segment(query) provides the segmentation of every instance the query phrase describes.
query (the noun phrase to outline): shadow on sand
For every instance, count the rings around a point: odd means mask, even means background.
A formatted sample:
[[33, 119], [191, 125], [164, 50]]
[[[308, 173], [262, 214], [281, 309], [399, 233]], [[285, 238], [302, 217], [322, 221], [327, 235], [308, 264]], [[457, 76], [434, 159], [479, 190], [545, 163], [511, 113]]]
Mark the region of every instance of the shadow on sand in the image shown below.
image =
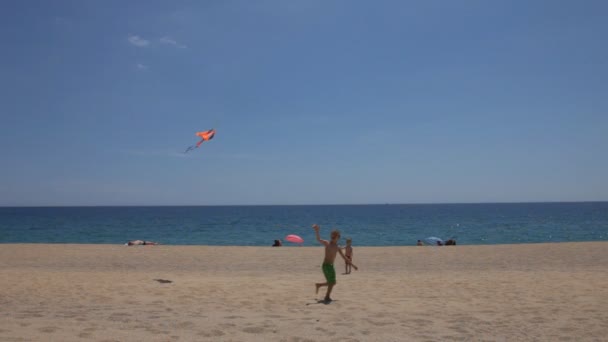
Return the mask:
[[321, 304], [328, 305], [332, 303], [332, 302], [336, 302], [336, 300], [327, 300], [321, 299], [323, 300], [316, 300], [316, 302], [312, 303], [306, 303], [307, 307], [308, 305], [317, 304]]

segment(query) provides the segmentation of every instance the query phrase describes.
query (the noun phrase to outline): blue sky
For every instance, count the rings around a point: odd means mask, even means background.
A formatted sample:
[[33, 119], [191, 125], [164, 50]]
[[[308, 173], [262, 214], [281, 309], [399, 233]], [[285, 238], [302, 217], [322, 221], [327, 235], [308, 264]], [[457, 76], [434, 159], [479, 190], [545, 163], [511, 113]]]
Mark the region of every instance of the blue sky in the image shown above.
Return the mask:
[[[495, 202], [608, 200], [608, 37], [607, 2], [599, 1], [76, 1], [3, 1], [0, 5], [0, 144], [1, 148], [0, 205], [182, 205]], [[186, 156], [184, 149], [196, 142], [195, 131], [217, 128], [216, 138]]]

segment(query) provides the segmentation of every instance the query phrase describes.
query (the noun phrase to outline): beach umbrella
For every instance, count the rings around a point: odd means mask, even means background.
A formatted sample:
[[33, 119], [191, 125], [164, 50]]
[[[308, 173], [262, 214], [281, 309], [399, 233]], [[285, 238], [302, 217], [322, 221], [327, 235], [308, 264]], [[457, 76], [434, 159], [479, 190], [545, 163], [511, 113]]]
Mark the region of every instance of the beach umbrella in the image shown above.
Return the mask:
[[304, 241], [300, 236], [291, 234], [292, 235], [287, 235], [285, 238], [285, 240], [293, 243], [302, 244]]

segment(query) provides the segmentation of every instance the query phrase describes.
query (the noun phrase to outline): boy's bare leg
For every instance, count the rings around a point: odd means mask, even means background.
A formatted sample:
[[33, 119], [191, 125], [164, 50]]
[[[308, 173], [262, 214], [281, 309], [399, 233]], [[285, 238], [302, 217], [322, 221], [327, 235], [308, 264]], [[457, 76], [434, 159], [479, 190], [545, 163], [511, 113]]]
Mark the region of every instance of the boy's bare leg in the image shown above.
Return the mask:
[[327, 284], [328, 287], [326, 295], [324, 300], [327, 301], [332, 301], [332, 298], [331, 300], [330, 295], [335, 284]]
[[329, 283], [317, 283], [315, 284], [316, 288], [316, 294], [318, 294], [319, 288], [325, 286], [329, 285], [327, 284]]

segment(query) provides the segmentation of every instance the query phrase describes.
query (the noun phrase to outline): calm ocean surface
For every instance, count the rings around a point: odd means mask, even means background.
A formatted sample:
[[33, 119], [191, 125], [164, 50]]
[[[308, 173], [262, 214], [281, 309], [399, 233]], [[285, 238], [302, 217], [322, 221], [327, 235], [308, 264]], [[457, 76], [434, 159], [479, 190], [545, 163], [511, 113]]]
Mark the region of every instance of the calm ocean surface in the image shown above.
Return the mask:
[[282, 239], [289, 234], [301, 235], [307, 246], [317, 245], [311, 225], [315, 223], [320, 224], [322, 237], [327, 239], [332, 228], [339, 228], [343, 237], [353, 237], [353, 246], [391, 246], [414, 245], [417, 240], [433, 236], [444, 239], [455, 238], [459, 244], [506, 244], [579, 241], [608, 241], [608, 202], [586, 202], [580, 203], [459, 204], [397, 205], [331, 205], [309, 206], [208, 206], [126, 207], [0, 207], [0, 243], [72, 243], [121, 244], [134, 239], [150, 240], [172, 245], [223, 245], [270, 246], [274, 239]]

